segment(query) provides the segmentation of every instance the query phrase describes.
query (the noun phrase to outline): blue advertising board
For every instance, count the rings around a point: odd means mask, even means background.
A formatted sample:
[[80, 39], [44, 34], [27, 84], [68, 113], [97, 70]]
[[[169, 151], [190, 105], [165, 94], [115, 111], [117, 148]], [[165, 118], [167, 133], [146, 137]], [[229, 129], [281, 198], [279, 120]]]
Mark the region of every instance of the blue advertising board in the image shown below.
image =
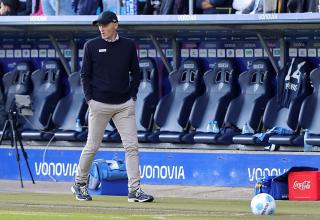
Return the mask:
[[[307, 154], [303, 153], [294, 154], [290, 153], [286, 154], [281, 153], [277, 154], [272, 153], [241, 153], [201, 152], [171, 152], [167, 151], [159, 152], [142, 151], [140, 154], [141, 161], [140, 168], [142, 183], [147, 184], [182, 185], [196, 185], [241, 187], [252, 186], [258, 177], [265, 175], [279, 175], [285, 172], [290, 168], [294, 166], [308, 166], [320, 168], [320, 155], [316, 153]], [[49, 149], [27, 149], [31, 170], [36, 181], [73, 181], [73, 177], [76, 172], [77, 165], [81, 150]], [[19, 174], [15, 156], [15, 152], [13, 148], [0, 148], [0, 179], [13, 180], [19, 179]], [[124, 151], [115, 151], [99, 150], [95, 158], [112, 159], [116, 157], [120, 159], [124, 158]], [[23, 179], [30, 179], [25, 162], [21, 154], [21, 163]]]

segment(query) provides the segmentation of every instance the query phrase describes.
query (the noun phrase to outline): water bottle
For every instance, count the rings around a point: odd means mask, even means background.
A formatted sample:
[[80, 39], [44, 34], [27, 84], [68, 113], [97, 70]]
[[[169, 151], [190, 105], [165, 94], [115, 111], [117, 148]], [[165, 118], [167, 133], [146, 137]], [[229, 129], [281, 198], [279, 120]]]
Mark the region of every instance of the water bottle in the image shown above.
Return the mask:
[[76, 118], [76, 122], [75, 129], [77, 132], [81, 132], [82, 130], [82, 128], [79, 117], [77, 120]]
[[304, 138], [304, 152], [311, 152], [313, 147], [312, 145], [306, 143], [306, 140], [309, 136], [309, 130], [307, 129], [305, 129]]
[[219, 133], [220, 131], [218, 124], [218, 122], [217, 121], [213, 121], [212, 124], [212, 132], [215, 133]]
[[206, 132], [211, 132], [212, 134], [213, 130], [213, 121], [211, 120], [209, 120], [207, 126], [206, 130], [208, 131]]
[[251, 132], [251, 130], [247, 122], [245, 122], [245, 124], [243, 126], [242, 130], [242, 134], [250, 134]]

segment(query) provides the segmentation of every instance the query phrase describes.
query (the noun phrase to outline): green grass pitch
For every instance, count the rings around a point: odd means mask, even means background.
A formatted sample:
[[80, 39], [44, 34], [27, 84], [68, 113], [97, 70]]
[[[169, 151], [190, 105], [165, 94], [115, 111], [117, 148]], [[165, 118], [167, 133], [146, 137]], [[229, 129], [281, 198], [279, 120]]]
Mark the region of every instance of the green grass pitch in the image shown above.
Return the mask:
[[148, 220], [188, 220], [199, 219], [203, 220], [210, 219], [219, 219], [228, 220], [235, 219], [240, 220], [249, 219], [274, 219], [278, 220], [297, 219], [301, 219], [316, 220], [320, 219], [320, 210], [319, 208], [320, 202], [314, 201], [276, 201], [277, 208], [274, 216], [255, 216], [251, 214], [250, 207], [250, 201], [246, 200], [205, 200], [177, 198], [156, 198], [155, 203], [128, 203], [126, 197], [94, 196], [94, 201], [76, 201], [73, 195], [59, 194], [50, 194], [11, 192], [0, 192], [0, 220], [58, 220], [111, 219]]

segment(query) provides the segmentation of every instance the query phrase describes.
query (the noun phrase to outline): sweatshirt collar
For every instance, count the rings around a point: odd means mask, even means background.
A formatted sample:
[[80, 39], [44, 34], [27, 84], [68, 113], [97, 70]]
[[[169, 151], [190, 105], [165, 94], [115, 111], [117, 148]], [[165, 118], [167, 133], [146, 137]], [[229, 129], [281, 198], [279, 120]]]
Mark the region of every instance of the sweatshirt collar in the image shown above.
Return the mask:
[[113, 41], [110, 39], [102, 39], [108, 42], [115, 42], [120, 39], [119, 38], [118, 32], [117, 34], [114, 41]]

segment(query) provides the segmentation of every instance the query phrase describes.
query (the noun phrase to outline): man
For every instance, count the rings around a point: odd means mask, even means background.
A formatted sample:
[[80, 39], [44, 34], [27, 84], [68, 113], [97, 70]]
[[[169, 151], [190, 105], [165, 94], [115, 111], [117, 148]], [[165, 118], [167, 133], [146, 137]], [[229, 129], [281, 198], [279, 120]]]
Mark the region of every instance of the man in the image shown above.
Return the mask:
[[74, 185], [72, 186], [72, 190], [78, 200], [92, 200], [87, 190], [87, 182], [88, 172], [96, 152], [100, 146], [106, 126], [111, 117], [119, 132], [125, 149], [126, 157], [126, 165], [128, 177], [128, 202], [149, 202], [153, 201], [153, 197], [144, 193], [140, 187], [139, 157], [136, 125], [135, 118], [135, 102], [140, 80], [140, 72], [135, 45], [131, 40], [121, 37], [117, 34], [118, 24], [118, 20], [116, 14], [110, 11], [105, 11], [99, 15], [98, 19], [92, 23], [98, 25], [101, 36], [90, 40], [84, 44], [84, 53], [83, 62], [81, 70], [81, 80], [86, 100], [89, 106], [88, 135], [87, 142], [82, 152], [79, 163]]
[[0, 0], [0, 15], [3, 16], [12, 16], [17, 15], [17, 11], [19, 7], [19, 0]]

